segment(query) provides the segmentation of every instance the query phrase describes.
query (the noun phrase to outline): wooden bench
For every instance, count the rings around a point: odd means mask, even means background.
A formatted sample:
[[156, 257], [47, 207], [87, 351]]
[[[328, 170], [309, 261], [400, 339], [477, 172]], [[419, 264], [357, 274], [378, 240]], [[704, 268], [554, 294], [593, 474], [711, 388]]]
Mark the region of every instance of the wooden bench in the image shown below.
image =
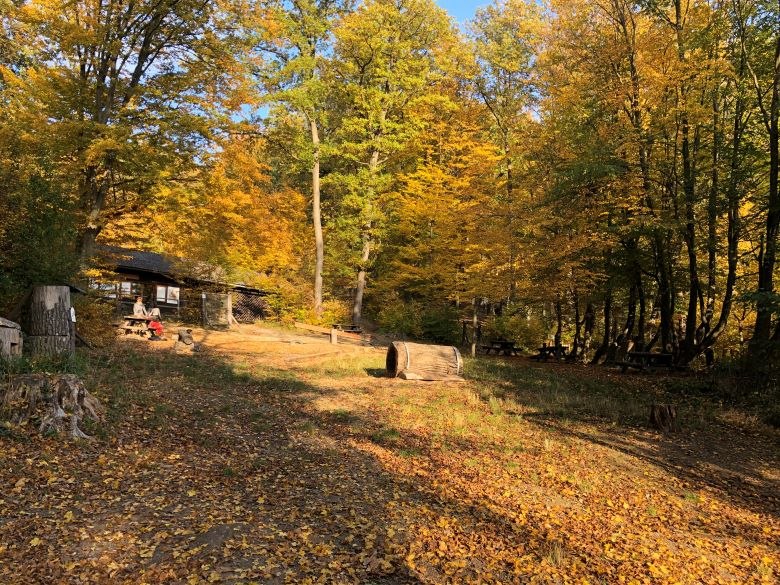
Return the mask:
[[634, 368], [642, 371], [654, 368], [661, 368], [674, 369], [674, 357], [672, 353], [652, 352], [636, 352], [630, 351], [626, 353], [626, 358], [621, 364], [621, 370], [624, 374], [630, 368]]
[[486, 344], [481, 345], [482, 350], [484, 351], [486, 355], [489, 355], [491, 351], [495, 351], [496, 355], [504, 354], [505, 355], [518, 355], [519, 348], [516, 346], [514, 341], [506, 340], [494, 340], [496, 341], [491, 341]]
[[556, 359], [564, 358], [570, 346], [564, 345], [558, 346], [545, 346], [537, 348], [538, 354], [530, 357], [537, 361], [547, 361], [548, 358], [553, 357]]

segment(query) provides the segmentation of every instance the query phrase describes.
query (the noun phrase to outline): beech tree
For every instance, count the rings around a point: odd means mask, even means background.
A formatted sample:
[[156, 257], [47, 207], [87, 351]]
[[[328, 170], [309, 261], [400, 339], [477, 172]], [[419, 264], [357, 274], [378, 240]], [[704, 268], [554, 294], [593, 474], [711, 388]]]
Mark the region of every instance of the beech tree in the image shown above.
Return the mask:
[[139, 207], [157, 184], [182, 177], [197, 151], [205, 147], [230, 111], [231, 90], [243, 82], [232, 52], [234, 38], [221, 28], [227, 17], [220, 6], [200, 0], [180, 0], [125, 2], [87, 0], [75, 2], [31, 0], [11, 9], [31, 59], [14, 70], [4, 69], [3, 76], [11, 89], [8, 96], [15, 121], [47, 144], [65, 184], [74, 185], [72, 197], [79, 203], [78, 250], [84, 260], [92, 254], [96, 238], [111, 217]]
[[334, 61], [335, 77], [340, 80], [346, 100], [346, 112], [343, 119], [340, 146], [345, 156], [357, 163], [355, 188], [349, 193], [352, 207], [357, 209], [360, 238], [352, 316], [356, 325], [361, 322], [368, 269], [377, 240], [382, 218], [377, 205], [377, 196], [388, 188], [389, 180], [381, 175], [387, 172], [388, 157], [399, 151], [416, 132], [418, 124], [410, 114], [412, 105], [431, 91], [442, 73], [440, 62], [454, 40], [451, 24], [445, 12], [429, 0], [370, 0], [344, 18], [337, 30]]

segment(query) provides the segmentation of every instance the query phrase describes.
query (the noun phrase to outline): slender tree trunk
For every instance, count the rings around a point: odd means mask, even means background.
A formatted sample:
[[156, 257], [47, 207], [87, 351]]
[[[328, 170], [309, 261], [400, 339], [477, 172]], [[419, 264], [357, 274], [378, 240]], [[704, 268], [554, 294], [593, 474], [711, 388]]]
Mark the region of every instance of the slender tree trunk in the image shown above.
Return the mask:
[[366, 272], [371, 250], [371, 241], [368, 235], [370, 232], [370, 224], [364, 232], [363, 247], [361, 257], [361, 263], [358, 270], [356, 288], [353, 306], [352, 317], [353, 324], [360, 325], [362, 320], [362, 313], [363, 299], [366, 283]]
[[775, 292], [773, 279], [777, 253], [778, 232], [780, 228], [780, 192], [778, 188], [778, 173], [780, 166], [779, 137], [778, 123], [780, 115], [780, 32], [776, 33], [774, 73], [770, 102], [768, 108], [763, 108], [764, 119], [769, 138], [769, 153], [770, 157], [768, 202], [764, 241], [765, 245], [759, 267], [757, 312], [753, 338], [751, 345], [758, 350], [763, 343], [770, 340], [772, 320], [771, 295]]
[[320, 170], [320, 143], [319, 132], [316, 120], [311, 116], [309, 119], [313, 149], [313, 158], [311, 174], [312, 178], [312, 219], [314, 227], [315, 245], [314, 303], [314, 310], [317, 318], [321, 318], [322, 312], [323, 268], [324, 264], [324, 245], [321, 215]]
[[375, 203], [374, 199], [376, 195], [376, 178], [379, 168], [380, 151], [378, 142], [384, 132], [386, 112], [381, 110], [377, 128], [374, 134], [374, 145], [369, 162], [369, 181], [365, 213], [368, 217], [361, 233], [362, 245], [361, 263], [358, 269], [356, 286], [352, 314], [352, 320], [355, 325], [360, 325], [362, 320], [362, 307], [367, 278], [367, 270], [369, 263], [373, 241], [372, 231], [374, 226], [371, 217]]
[[[741, 152], [742, 140], [745, 128], [745, 121], [744, 117], [746, 106], [744, 97], [738, 92], [734, 106], [734, 120], [730, 151], [731, 151], [727, 186], [726, 190], [727, 208], [727, 273], [720, 313], [716, 324], [708, 329], [701, 344], [701, 348], [707, 348], [712, 346], [725, 329], [733, 306], [733, 295], [737, 272], [739, 245], [741, 232], [740, 213], [741, 198], [740, 189], [742, 170]], [[745, 71], [744, 54], [740, 60], [740, 66], [738, 70], [740, 80], [744, 77]]]
[[575, 316], [574, 323], [575, 321], [575, 332], [571, 350], [569, 356], [570, 359], [575, 360], [578, 356], [581, 344], [581, 334], [583, 322], [580, 319], [579, 297], [576, 288], [572, 292], [572, 298], [574, 306]]
[[583, 324], [584, 328], [583, 333], [583, 339], [581, 356], [584, 361], [590, 348], [590, 344], [595, 326], [595, 309], [592, 302], [589, 302], [586, 307], [585, 313], [583, 319]]
[[604, 335], [601, 346], [597, 350], [591, 362], [593, 364], [597, 364], [601, 359], [608, 352], [611, 341], [612, 306], [612, 291], [610, 287], [607, 292], [604, 302]]

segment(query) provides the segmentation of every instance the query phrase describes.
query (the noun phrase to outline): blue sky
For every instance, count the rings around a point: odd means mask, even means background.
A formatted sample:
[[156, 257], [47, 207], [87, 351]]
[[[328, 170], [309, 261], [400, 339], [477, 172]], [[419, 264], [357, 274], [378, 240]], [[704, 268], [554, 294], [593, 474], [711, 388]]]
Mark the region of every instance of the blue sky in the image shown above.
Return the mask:
[[435, 0], [441, 7], [445, 9], [458, 21], [462, 23], [472, 18], [475, 12], [476, 8], [489, 4], [491, 0]]

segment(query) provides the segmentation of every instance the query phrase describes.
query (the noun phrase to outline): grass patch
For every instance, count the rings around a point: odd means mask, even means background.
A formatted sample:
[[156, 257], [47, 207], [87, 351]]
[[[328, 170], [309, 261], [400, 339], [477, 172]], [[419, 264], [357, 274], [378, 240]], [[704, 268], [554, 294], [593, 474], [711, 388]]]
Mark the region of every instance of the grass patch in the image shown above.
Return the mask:
[[370, 438], [372, 442], [381, 445], [395, 444], [401, 439], [401, 435], [397, 429], [390, 427], [386, 427], [371, 434]]

